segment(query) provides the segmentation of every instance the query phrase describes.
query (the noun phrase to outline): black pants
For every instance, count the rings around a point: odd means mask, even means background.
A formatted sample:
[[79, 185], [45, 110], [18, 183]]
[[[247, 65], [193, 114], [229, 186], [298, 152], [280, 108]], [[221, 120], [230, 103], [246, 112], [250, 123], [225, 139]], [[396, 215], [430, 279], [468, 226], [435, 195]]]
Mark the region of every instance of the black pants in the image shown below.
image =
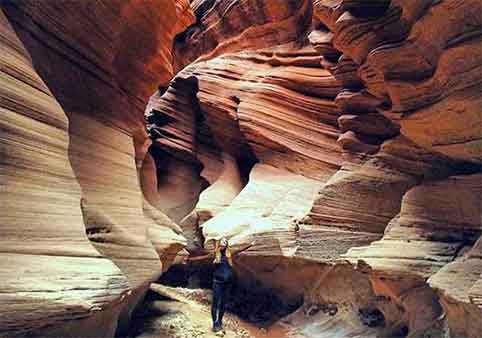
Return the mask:
[[231, 287], [231, 282], [221, 282], [214, 280], [213, 283], [213, 298], [211, 311], [213, 323], [215, 326], [216, 324], [220, 325], [222, 324], [222, 320], [225, 310], [226, 303], [228, 298]]

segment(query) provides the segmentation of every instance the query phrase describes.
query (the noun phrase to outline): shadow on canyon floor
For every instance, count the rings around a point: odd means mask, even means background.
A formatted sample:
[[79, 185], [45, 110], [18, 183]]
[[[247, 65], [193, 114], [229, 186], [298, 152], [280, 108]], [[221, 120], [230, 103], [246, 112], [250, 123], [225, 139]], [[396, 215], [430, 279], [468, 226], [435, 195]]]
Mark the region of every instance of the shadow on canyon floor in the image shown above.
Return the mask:
[[228, 338], [276, 338], [287, 337], [282, 328], [270, 329], [263, 328], [243, 319], [228, 311], [225, 315], [224, 324], [224, 332], [215, 333], [211, 332], [211, 316], [210, 312], [211, 294], [209, 290], [203, 289], [191, 289], [179, 287], [171, 287], [159, 284], [153, 284], [142, 307], [134, 315], [128, 338], [138, 337], [193, 338], [207, 338], [221, 336]]
[[[211, 289], [212, 272], [210, 267], [205, 265], [192, 265], [190, 266], [174, 266], [164, 273], [159, 281], [160, 284], [153, 283], [143, 304], [134, 315], [130, 331], [128, 337], [200, 338], [217, 337], [211, 330], [212, 326], [210, 308], [212, 297]], [[301, 307], [302, 300], [294, 304], [285, 304], [272, 290], [247, 288], [238, 277], [233, 284], [231, 291], [224, 322], [225, 332], [221, 335], [227, 338], [240, 338], [244, 337], [261, 338], [275, 338], [288, 337], [281, 326], [275, 325], [278, 321]]]
[[[375, 307], [359, 307], [358, 311], [349, 311], [349, 307], [342, 301], [337, 304], [326, 302], [313, 303], [313, 299], [301, 299], [288, 305], [281, 296], [272, 290], [246, 286], [245, 275], [238, 275], [230, 296], [225, 317], [225, 332], [223, 336], [227, 338], [324, 338], [417, 337], [432, 338], [444, 336], [447, 329], [443, 327], [443, 321], [438, 321], [422, 332], [409, 332], [408, 326], [403, 323], [397, 326], [386, 322], [385, 314]], [[211, 317], [210, 313], [211, 295], [211, 269], [209, 265], [200, 264], [185, 266], [173, 266], [164, 274], [158, 282], [152, 284], [144, 302], [135, 313], [128, 338], [141, 337], [191, 338], [203, 338], [216, 337], [216, 334], [211, 332]], [[346, 284], [344, 293], [351, 293]], [[331, 286], [327, 280], [326, 288]], [[360, 281], [359, 287], [364, 287]]]
[[[247, 285], [242, 278], [238, 274], [233, 283], [227, 305], [227, 311], [233, 314], [243, 320], [260, 327], [267, 327], [300, 308], [303, 302], [301, 298], [292, 300], [288, 303], [281, 298], [274, 290]], [[200, 265], [194, 265], [192, 266], [175, 266], [170, 268], [160, 279], [161, 284], [177, 287], [181, 287], [196, 290], [211, 290], [212, 270], [210, 266]]]

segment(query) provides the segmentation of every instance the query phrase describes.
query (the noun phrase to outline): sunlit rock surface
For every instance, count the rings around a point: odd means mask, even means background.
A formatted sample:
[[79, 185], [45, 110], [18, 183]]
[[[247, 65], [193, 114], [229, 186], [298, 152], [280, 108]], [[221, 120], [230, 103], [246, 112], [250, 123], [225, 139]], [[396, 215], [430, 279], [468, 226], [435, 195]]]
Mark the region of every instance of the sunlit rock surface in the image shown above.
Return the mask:
[[[477, 262], [472, 248], [481, 233], [480, 186], [481, 121], [480, 110], [480, 16], [476, 15], [479, 1], [385, 1], [313, 0], [306, 9], [303, 1], [288, 1], [286, 7], [274, 5], [276, 1], [192, 1], [197, 22], [175, 40], [176, 62], [179, 72], [169, 86], [153, 95], [146, 111], [147, 125], [155, 147], [169, 153], [179, 153], [204, 167], [200, 174], [211, 186], [200, 194], [199, 202], [182, 224], [189, 230], [193, 250], [212, 249], [212, 239], [228, 236], [235, 248], [256, 240], [256, 245], [241, 256], [236, 267], [244, 282], [274, 288], [289, 301], [303, 298], [306, 306], [333, 314], [333, 319], [321, 319], [328, 336], [342, 333], [349, 336], [376, 335], [400, 336], [425, 334], [478, 337], [481, 325], [479, 272], [468, 267]], [[315, 320], [296, 315], [290, 320], [293, 337], [302, 334], [315, 337]], [[453, 271], [452, 285], [463, 284], [457, 292], [448, 283], [446, 271]], [[265, 25], [270, 7], [279, 10]], [[284, 25], [274, 40], [272, 28]], [[243, 21], [239, 13], [253, 13]], [[471, 320], [459, 319], [464, 314]]]
[[434, 275], [429, 280], [430, 285], [439, 292], [440, 302], [447, 316], [447, 319], [454, 335], [475, 337], [480, 334], [481, 322], [480, 318], [481, 308], [481, 276], [482, 272], [481, 242], [480, 238], [470, 250], [442, 268]]
[[[0, 316], [1, 335], [113, 335], [116, 329], [122, 329], [150, 283], [189, 252], [199, 254], [212, 249], [213, 239], [227, 236], [235, 250], [256, 240], [255, 245], [236, 259], [235, 269], [245, 287], [270, 289], [288, 304], [303, 306], [276, 326], [288, 337], [335, 337], [392, 336], [479, 337], [482, 325], [481, 230], [480, 1], [324, 0], [205, 0], [115, 1], [70, 2], [6, 1], [1, 3], [1, 43], [2, 175], [2, 255], [0, 285], [8, 316]], [[11, 264], [22, 266], [13, 273]]]
[[150, 283], [160, 275], [162, 268], [167, 269], [187, 241], [179, 234], [181, 230], [146, 201], [140, 185], [140, 172], [149, 177], [149, 169], [142, 166], [149, 143], [143, 121], [143, 113], [148, 96], [159, 84], [166, 83], [173, 77], [172, 50], [173, 37], [193, 22], [194, 18], [187, 1], [169, 1], [160, 6], [154, 2], [126, 1], [75, 1], [71, 2], [1, 1], [0, 47], [2, 130], [1, 165], [2, 181], [0, 238], [2, 243], [1, 274], [2, 312], [0, 316], [0, 336], [111, 336], [127, 327], [131, 312], [142, 298]]
[[0, 336], [51, 335], [67, 336], [69, 331], [84, 335], [113, 335], [121, 308], [120, 303], [129, 289], [127, 278], [110, 260], [103, 258], [88, 240], [80, 208], [81, 190], [69, 160], [69, 140], [68, 119], [57, 101], [32, 66], [30, 56], [4, 16], [0, 11], [0, 33], [1, 41], [0, 70], [1, 126], [2, 131], [1, 146], [1, 207], [0, 295], [2, 313], [0, 317]]

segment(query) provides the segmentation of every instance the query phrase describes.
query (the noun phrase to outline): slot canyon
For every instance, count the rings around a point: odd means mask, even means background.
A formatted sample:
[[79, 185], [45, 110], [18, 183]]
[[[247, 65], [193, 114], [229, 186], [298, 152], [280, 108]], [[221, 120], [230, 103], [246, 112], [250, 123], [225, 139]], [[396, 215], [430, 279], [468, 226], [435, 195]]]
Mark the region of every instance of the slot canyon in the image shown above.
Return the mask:
[[[475, 0], [0, 0], [0, 337], [63, 337], [270, 338], [421, 337], [444, 338], [482, 338], [482, 205], [481, 40], [482, 2]], [[234, 258], [235, 280], [227, 306], [224, 332], [211, 332], [212, 259], [186, 262], [187, 257], [201, 257], [213, 251], [215, 241], [226, 237], [233, 252], [252, 244]]]

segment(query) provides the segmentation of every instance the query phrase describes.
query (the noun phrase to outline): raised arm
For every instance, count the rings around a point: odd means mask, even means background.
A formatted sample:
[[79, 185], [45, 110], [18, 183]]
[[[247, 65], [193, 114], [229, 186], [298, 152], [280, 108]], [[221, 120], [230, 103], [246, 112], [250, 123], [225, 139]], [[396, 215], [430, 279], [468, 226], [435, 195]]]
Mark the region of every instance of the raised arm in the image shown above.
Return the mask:
[[232, 254], [236, 255], [247, 250], [253, 246], [255, 245], [255, 241], [252, 242], [244, 247], [240, 248], [242, 249], [237, 250]]
[[209, 253], [204, 255], [193, 257], [187, 257], [185, 261], [185, 263], [193, 261], [198, 261], [203, 260], [208, 258], [213, 257], [213, 253]]

